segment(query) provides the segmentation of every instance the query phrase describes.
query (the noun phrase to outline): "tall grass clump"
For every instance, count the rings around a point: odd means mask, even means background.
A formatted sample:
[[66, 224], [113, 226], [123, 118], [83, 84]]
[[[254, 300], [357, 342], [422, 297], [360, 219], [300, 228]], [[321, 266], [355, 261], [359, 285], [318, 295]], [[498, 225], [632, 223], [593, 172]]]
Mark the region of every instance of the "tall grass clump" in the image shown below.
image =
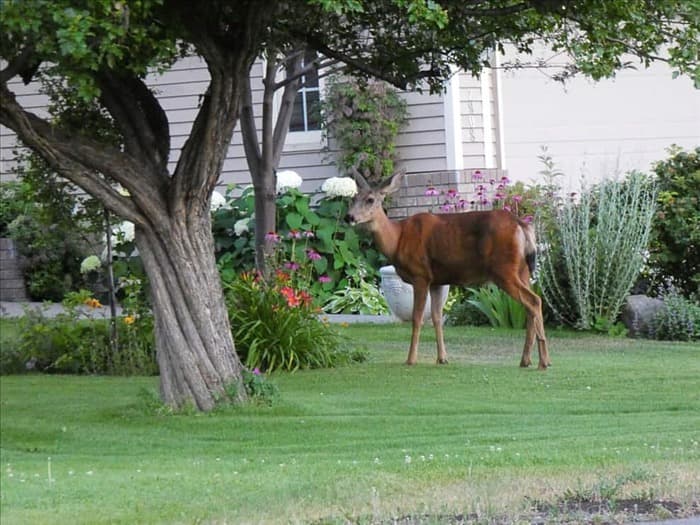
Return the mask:
[[573, 198], [550, 210], [552, 220], [548, 221], [549, 227], [539, 234], [545, 246], [540, 261], [540, 280], [544, 298], [560, 321], [582, 329], [607, 330], [614, 325], [623, 303], [641, 270], [649, 240], [653, 216], [655, 212], [656, 187], [640, 173], [630, 173], [624, 181], [606, 181], [583, 192], [578, 200]]

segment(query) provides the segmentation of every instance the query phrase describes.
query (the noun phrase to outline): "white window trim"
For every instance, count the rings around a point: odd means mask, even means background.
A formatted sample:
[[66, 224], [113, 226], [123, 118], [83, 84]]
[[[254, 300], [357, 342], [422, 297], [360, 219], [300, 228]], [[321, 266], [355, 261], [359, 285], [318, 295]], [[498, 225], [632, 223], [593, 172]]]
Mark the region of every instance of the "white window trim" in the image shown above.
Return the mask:
[[[286, 137], [285, 143], [283, 151], [320, 151], [327, 143], [322, 130], [313, 130], [311, 131], [288, 131]], [[276, 120], [278, 115], [281, 102], [282, 90], [276, 90], [273, 102], [274, 125], [276, 125]], [[319, 99], [322, 101], [325, 89], [325, 78], [319, 78]], [[281, 80], [285, 78], [280, 75], [277, 80]], [[263, 67], [265, 60], [263, 57]]]

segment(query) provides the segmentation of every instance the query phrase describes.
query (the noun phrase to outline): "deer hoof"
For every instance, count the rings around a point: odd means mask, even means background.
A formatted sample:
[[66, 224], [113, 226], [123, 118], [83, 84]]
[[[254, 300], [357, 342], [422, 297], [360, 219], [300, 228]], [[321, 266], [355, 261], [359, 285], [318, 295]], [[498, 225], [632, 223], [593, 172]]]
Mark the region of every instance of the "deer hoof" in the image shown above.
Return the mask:
[[416, 361], [407, 360], [405, 363], [408, 366], [414, 366], [416, 365]]
[[522, 368], [528, 368], [531, 364], [531, 362], [529, 361], [521, 361], [519, 366]]
[[446, 358], [438, 358], [437, 360], [437, 364], [440, 365], [444, 365], [448, 364], [448, 359]]

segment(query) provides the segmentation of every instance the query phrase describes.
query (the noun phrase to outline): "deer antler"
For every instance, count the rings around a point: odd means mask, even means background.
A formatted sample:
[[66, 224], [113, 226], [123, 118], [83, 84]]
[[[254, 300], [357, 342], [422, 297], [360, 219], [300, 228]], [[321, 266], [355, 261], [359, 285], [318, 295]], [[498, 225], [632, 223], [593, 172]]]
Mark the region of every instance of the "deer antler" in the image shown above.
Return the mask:
[[355, 166], [351, 166], [350, 171], [352, 175], [359, 187], [366, 190], [370, 190], [370, 185], [366, 179], [358, 170]]

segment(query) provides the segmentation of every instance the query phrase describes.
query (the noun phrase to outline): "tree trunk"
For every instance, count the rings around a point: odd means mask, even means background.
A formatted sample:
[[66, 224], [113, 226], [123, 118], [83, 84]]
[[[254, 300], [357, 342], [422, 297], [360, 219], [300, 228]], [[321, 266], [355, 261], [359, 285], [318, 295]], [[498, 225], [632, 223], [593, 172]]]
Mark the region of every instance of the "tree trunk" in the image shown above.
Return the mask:
[[203, 215], [192, 223], [172, 221], [169, 228], [156, 231], [143, 228], [137, 229], [137, 244], [150, 281], [155, 321], [155, 335], [157, 358], [160, 371], [160, 387], [162, 400], [170, 406], [181, 407], [190, 403], [204, 411], [212, 409], [219, 400], [226, 399], [236, 402], [244, 401], [247, 396], [241, 377], [242, 365], [236, 353], [214, 256], [213, 241], [208, 215]]

